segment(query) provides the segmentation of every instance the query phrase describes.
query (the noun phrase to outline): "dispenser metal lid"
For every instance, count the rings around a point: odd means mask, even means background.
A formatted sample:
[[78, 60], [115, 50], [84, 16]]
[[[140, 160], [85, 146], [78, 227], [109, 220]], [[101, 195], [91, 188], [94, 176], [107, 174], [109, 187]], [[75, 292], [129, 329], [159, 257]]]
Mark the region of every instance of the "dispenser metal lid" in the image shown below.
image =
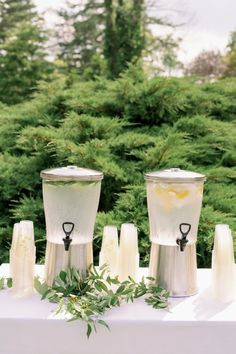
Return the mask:
[[65, 167], [58, 168], [43, 170], [40, 174], [41, 178], [48, 180], [57, 180], [61, 181], [72, 180], [77, 180], [88, 181], [93, 180], [98, 181], [103, 179], [103, 173], [95, 170], [73, 166], [69, 166]]
[[145, 178], [146, 180], [166, 182], [181, 183], [189, 183], [197, 181], [205, 181], [206, 179], [205, 175], [199, 173], [183, 170], [179, 168], [169, 168], [171, 169], [167, 169], [158, 171], [150, 172], [145, 174]]

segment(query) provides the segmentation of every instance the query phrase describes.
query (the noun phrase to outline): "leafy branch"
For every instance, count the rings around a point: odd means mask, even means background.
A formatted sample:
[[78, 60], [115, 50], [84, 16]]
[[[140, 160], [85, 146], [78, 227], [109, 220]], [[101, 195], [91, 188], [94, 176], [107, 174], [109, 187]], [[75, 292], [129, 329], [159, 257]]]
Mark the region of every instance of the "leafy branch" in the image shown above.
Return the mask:
[[42, 296], [42, 298], [58, 304], [55, 314], [63, 313], [69, 317], [69, 321], [80, 320], [87, 322], [87, 337], [89, 338], [93, 330], [97, 332], [97, 324], [102, 325], [109, 329], [108, 323], [101, 319], [102, 315], [110, 308], [119, 306], [124, 302], [132, 302], [136, 299], [145, 295], [145, 302], [149, 305], [156, 309], [164, 309], [168, 307], [168, 303], [169, 293], [155, 284], [153, 278], [145, 278], [149, 281], [146, 283], [144, 277], [137, 283], [130, 276], [126, 281], [120, 282], [118, 276], [114, 277], [107, 276], [107, 267], [103, 266], [98, 270], [94, 267], [90, 268], [87, 276], [84, 280], [75, 268], [69, 268], [65, 271], [61, 271], [55, 279], [54, 283], [50, 288], [45, 282], [41, 282], [39, 278], [35, 278], [35, 288]]
[[12, 286], [12, 278], [10, 278], [0, 277], [0, 290], [2, 290], [6, 288], [11, 288]]

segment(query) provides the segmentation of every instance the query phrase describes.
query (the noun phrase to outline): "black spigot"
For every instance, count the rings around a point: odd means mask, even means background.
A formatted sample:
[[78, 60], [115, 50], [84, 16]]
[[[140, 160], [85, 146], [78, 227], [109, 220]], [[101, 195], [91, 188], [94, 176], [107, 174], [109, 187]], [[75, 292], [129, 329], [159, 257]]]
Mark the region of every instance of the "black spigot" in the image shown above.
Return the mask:
[[[179, 226], [179, 227], [182, 237], [177, 239], [176, 242], [180, 247], [180, 251], [183, 252], [185, 248], [187, 243], [188, 243], [187, 236], [189, 233], [191, 229], [191, 224], [185, 223], [181, 223]], [[186, 227], [186, 229], [185, 230], [182, 228]]]
[[[62, 224], [62, 228], [66, 236], [66, 237], [63, 238], [64, 245], [65, 249], [65, 251], [69, 251], [70, 245], [72, 241], [72, 238], [71, 240], [70, 236], [74, 228], [74, 223], [70, 222], [65, 222]], [[70, 228], [68, 231], [68, 227]]]

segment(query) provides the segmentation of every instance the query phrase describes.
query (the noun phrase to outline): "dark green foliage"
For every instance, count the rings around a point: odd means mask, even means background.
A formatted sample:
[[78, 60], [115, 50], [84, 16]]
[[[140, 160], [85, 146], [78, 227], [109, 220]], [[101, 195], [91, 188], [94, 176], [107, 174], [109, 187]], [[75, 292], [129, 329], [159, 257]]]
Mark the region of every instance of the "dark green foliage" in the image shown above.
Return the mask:
[[145, 9], [144, 0], [128, 1], [119, 0], [116, 5], [113, 0], [104, 0], [106, 21], [104, 44], [104, 55], [107, 62], [108, 77], [115, 78], [127, 68], [129, 63], [135, 63], [142, 57], [142, 53], [145, 48], [144, 17]]
[[[58, 34], [59, 44], [61, 51], [59, 55], [59, 58], [63, 59], [67, 65], [69, 71], [73, 70], [87, 78], [92, 78], [102, 73], [104, 65], [104, 61], [101, 55], [102, 50], [102, 46], [101, 42], [103, 37], [104, 25], [103, 3], [101, 1], [93, 0], [89, 0], [87, 1], [67, 1], [67, 8], [61, 9], [58, 13], [62, 20], [62, 24], [58, 25]], [[72, 32], [74, 36], [70, 36]]]
[[230, 77], [235, 77], [236, 73], [236, 31], [234, 30], [230, 35], [230, 39], [228, 44], [227, 46], [228, 48], [228, 52], [225, 58], [226, 65], [225, 76]]
[[0, 101], [9, 104], [14, 104], [20, 102], [31, 95], [35, 91], [38, 80], [47, 78], [52, 70], [52, 65], [46, 59], [46, 51], [44, 46], [47, 39], [45, 31], [43, 30], [41, 21], [35, 10], [32, 0], [0, 0], [0, 78]]
[[[115, 79], [126, 70], [130, 63], [144, 62], [145, 57], [147, 64], [153, 72], [154, 68], [157, 72], [174, 69], [178, 64], [176, 51], [179, 45], [179, 41], [170, 30], [174, 27], [172, 23], [165, 18], [159, 18], [160, 12], [155, 10], [156, 5], [148, 1], [140, 0], [82, 0], [74, 1], [68, 0], [64, 9], [61, 9], [58, 13], [62, 20], [62, 22], [58, 27], [59, 48], [62, 50], [58, 57], [65, 62], [64, 70], [71, 73], [77, 73], [84, 79], [95, 79], [99, 75], [103, 75], [111, 79]], [[160, 35], [160, 31], [152, 31], [152, 27], [157, 25], [169, 29], [168, 33]]]
[[228, 157], [228, 151], [236, 151], [236, 144], [233, 132], [235, 132], [235, 125], [227, 122], [223, 122], [214, 120], [205, 116], [195, 116], [190, 118], [182, 118], [177, 122], [176, 126], [179, 131], [187, 133], [194, 149], [188, 152], [189, 160], [195, 165], [204, 166], [208, 166], [214, 164], [218, 165], [222, 161], [224, 161], [224, 166], [227, 166], [225, 156], [226, 154]]
[[128, 81], [124, 76], [119, 82], [117, 93], [117, 97], [124, 109], [124, 114], [130, 121], [143, 124], [154, 125], [166, 122], [170, 123], [170, 122], [175, 121], [185, 108], [184, 94], [186, 89], [182, 87], [179, 81], [177, 80], [166, 78], [160, 78], [138, 83], [132, 78], [128, 78]]
[[36, 10], [35, 12], [35, 7], [31, 0], [0, 0], [0, 43], [4, 42], [7, 36], [9, 31], [18, 24], [26, 21], [30, 21], [36, 17], [37, 17]]
[[94, 238], [95, 261], [97, 262], [101, 241], [103, 225], [114, 224], [120, 227], [121, 223], [130, 222], [137, 224], [139, 232], [139, 242], [142, 266], [148, 264], [150, 244], [148, 237], [149, 232], [144, 175], [148, 171], [170, 167], [177, 167], [205, 173], [207, 177], [205, 187], [203, 207], [199, 229], [198, 260], [200, 266], [209, 266], [211, 261], [211, 250], [215, 223], [228, 223], [232, 229], [236, 231], [236, 194], [235, 190], [236, 174], [236, 119], [235, 104], [236, 80], [225, 80], [210, 84], [197, 84], [191, 79], [177, 79], [155, 78], [149, 81], [137, 67], [131, 65], [127, 72], [115, 81], [100, 79], [89, 82], [69, 82], [62, 77], [57, 77], [53, 83], [40, 83], [40, 89], [32, 100], [9, 108], [5, 105], [1, 105], [0, 118], [0, 205], [1, 209], [0, 232], [1, 261], [7, 261], [13, 223], [22, 219], [32, 219], [35, 223], [38, 260], [43, 260], [45, 243], [45, 230], [41, 188], [40, 171], [45, 168], [75, 164], [79, 166], [97, 169], [104, 172], [101, 197]]

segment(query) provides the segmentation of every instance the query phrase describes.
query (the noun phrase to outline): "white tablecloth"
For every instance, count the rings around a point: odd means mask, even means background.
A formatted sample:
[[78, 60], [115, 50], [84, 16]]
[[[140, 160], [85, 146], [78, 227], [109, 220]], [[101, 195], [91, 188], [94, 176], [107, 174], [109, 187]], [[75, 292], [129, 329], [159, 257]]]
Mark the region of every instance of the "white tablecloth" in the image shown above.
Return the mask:
[[[210, 270], [198, 269], [198, 277], [199, 293], [195, 296], [184, 298], [172, 298], [170, 311], [153, 309], [145, 304], [142, 298], [132, 304], [124, 304], [119, 308], [111, 309], [103, 318], [109, 324], [111, 331], [99, 326], [98, 332], [91, 335], [89, 340], [86, 336], [86, 325], [79, 321], [69, 323], [62, 319], [55, 319], [52, 314], [55, 305], [51, 304], [47, 300], [41, 301], [38, 293], [28, 299], [18, 299], [12, 296], [11, 289], [0, 291], [0, 354], [225, 354], [236, 354], [236, 301], [229, 304], [220, 303], [212, 298], [209, 288], [211, 275]], [[1, 265], [0, 270], [0, 275], [7, 275], [8, 269], [7, 265]], [[38, 272], [42, 272], [42, 266], [37, 266]]]

